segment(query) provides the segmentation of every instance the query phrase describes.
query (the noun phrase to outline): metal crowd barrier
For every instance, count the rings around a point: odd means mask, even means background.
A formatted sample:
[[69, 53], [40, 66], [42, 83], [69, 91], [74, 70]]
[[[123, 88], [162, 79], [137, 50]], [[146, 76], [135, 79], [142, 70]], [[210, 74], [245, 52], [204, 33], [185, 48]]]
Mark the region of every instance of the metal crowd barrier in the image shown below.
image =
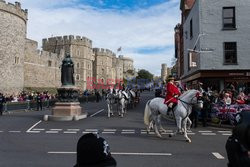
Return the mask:
[[[35, 101], [26, 101], [22, 102], [8, 102], [4, 104], [4, 112], [17, 111], [23, 111], [36, 110], [37, 108], [37, 102]], [[43, 109], [44, 108], [49, 108], [53, 106], [55, 104], [56, 100], [46, 100], [42, 102]]]
[[[22, 111], [37, 110], [37, 102], [35, 101], [26, 101], [22, 102], [10, 102], [4, 103], [3, 110], [4, 112], [17, 111]], [[57, 100], [46, 100], [42, 102], [42, 107], [45, 108], [49, 108], [53, 107]], [[81, 96], [83, 97], [79, 97], [79, 102], [82, 103], [87, 102], [91, 102], [96, 100], [96, 97], [94, 96], [87, 96], [89, 97]]]

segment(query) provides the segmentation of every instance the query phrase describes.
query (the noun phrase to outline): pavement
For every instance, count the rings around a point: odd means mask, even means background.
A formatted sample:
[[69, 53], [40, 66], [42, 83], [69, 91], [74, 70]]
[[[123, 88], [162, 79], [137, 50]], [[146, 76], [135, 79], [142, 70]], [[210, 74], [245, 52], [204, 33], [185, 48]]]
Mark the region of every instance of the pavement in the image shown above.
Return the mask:
[[168, 134], [175, 130], [174, 122], [163, 119], [163, 125], [168, 131], [163, 134], [163, 139], [157, 138], [153, 131], [147, 135], [143, 119], [143, 115], [145, 104], [148, 100], [154, 97], [152, 92], [143, 92], [141, 95], [141, 100], [138, 106], [127, 113], [124, 118], [120, 118], [117, 113], [111, 118], [107, 118], [107, 108], [104, 102], [97, 103], [93, 102], [82, 104], [82, 108], [89, 113], [89, 117], [83, 120], [65, 122], [43, 121], [42, 117], [46, 114], [50, 114], [50, 110], [25, 112], [17, 112], [3, 115], [0, 119], [0, 167], [16, 166], [21, 167], [44, 167], [61, 166], [59, 167], [73, 166], [76, 161], [76, 145], [78, 140], [83, 134], [91, 132], [97, 133], [108, 141], [113, 156], [116, 160], [119, 167], [201, 167], [217, 167], [226, 166], [227, 161], [225, 149], [225, 144], [228, 137], [231, 134], [231, 130], [223, 127], [198, 127], [189, 131], [188, 134], [192, 141], [192, 143], [185, 142], [184, 137], [180, 135], [169, 139]]

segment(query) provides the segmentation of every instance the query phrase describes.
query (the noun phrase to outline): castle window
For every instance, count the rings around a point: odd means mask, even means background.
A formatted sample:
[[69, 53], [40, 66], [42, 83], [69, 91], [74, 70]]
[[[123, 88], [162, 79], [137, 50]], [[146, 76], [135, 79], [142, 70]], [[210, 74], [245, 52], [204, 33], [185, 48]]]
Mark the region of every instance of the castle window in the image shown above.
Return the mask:
[[15, 57], [15, 64], [19, 64], [19, 57]]
[[78, 74], [76, 74], [76, 80], [80, 81], [78, 80], [80, 80], [80, 75]]
[[48, 63], [48, 67], [51, 67], [52, 63], [53, 62], [49, 60]]
[[80, 68], [80, 63], [77, 63], [77, 68]]
[[88, 63], [88, 67], [87, 69], [91, 69], [89, 67], [90, 67]]
[[77, 53], [78, 56], [80, 56], [80, 50], [78, 50]]

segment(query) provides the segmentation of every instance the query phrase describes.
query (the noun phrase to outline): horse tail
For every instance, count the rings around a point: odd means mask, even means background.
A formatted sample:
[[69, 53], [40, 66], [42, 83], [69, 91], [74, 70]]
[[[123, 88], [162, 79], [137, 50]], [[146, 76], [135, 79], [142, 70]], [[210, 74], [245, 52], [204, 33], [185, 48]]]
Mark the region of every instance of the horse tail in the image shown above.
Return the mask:
[[149, 125], [149, 120], [151, 113], [151, 111], [149, 107], [149, 104], [151, 100], [149, 100], [146, 104], [144, 112], [144, 123], [145, 125]]

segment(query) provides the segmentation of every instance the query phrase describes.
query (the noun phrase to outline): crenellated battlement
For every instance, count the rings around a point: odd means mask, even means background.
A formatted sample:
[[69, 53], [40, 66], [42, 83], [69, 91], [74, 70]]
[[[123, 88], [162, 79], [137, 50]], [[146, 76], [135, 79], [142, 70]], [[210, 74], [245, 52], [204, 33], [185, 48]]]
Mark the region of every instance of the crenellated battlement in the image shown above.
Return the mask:
[[125, 61], [132, 61], [133, 63], [133, 59], [128, 57], [124, 57], [123, 55], [119, 55], [119, 57], [118, 58]]
[[71, 45], [69, 44], [74, 45], [74, 44], [77, 45], [84, 45], [92, 48], [92, 40], [89, 39], [85, 37], [70, 35], [66, 36], [60, 36], [48, 38], [43, 39], [42, 41], [42, 45], [44, 46], [48, 46], [53, 45], [51, 46], [60, 45]]
[[94, 53], [98, 55], [104, 55], [116, 57], [115, 53], [108, 49], [100, 48], [93, 48]]
[[21, 7], [21, 6], [20, 2], [15, 2], [15, 4], [10, 3], [6, 3], [6, 1], [2, 0], [0, 0], [0, 11], [4, 11], [5, 12], [10, 13], [19, 17], [26, 22], [27, 22], [28, 15], [28, 11], [27, 9], [23, 10]]

